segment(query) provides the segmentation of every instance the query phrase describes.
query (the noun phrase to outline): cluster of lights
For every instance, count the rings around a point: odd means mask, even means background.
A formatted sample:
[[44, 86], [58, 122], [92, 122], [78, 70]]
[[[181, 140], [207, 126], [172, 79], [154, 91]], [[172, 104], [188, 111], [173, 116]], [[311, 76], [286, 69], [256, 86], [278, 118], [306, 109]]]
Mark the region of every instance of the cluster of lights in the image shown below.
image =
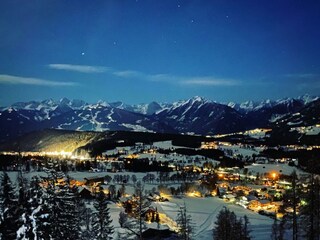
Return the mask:
[[53, 151], [35, 152], [1, 152], [1, 154], [6, 155], [17, 155], [21, 154], [23, 156], [53, 156], [74, 159], [84, 160], [89, 159], [89, 157], [83, 156], [81, 156], [73, 155], [72, 152], [68, 152], [63, 150], [61, 151]]
[[57, 151], [47, 152], [43, 152], [43, 154], [50, 156], [57, 156], [70, 157], [72, 156], [72, 152], [66, 152], [62, 150], [63, 151]]

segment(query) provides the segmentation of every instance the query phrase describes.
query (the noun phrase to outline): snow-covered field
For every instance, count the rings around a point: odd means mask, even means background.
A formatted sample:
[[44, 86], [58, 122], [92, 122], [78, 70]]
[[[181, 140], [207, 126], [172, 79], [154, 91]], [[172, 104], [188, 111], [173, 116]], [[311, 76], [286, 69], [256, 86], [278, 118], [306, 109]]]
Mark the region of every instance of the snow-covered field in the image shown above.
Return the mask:
[[[225, 206], [235, 213], [239, 218], [247, 215], [250, 221], [253, 239], [260, 239], [258, 240], [270, 239], [271, 230], [271, 226], [273, 222], [271, 218], [264, 216], [258, 214], [237, 205], [230, 203], [228, 203], [221, 199], [216, 197], [203, 198], [191, 197], [187, 197], [177, 198], [171, 197], [168, 202], [155, 202], [153, 203], [160, 213], [164, 213], [172, 220], [171, 225], [169, 222], [169, 227], [174, 227], [174, 221], [177, 217], [177, 213], [182, 205], [186, 204], [187, 211], [191, 216], [194, 228], [194, 239], [212, 239], [212, 229], [214, 228], [217, 215], [221, 209]], [[94, 177], [117, 174], [116, 173], [88, 172], [70, 172], [69, 176], [75, 179], [82, 180], [86, 177]], [[116, 204], [112, 203], [110, 206], [110, 211], [115, 229], [115, 238], [118, 230], [121, 231], [118, 220], [119, 218], [119, 213], [124, 210]], [[31, 177], [36, 175], [41, 176], [46, 176], [46, 173], [42, 172], [32, 172], [24, 175], [26, 178], [31, 179]], [[119, 174], [136, 175], [138, 179], [142, 179], [145, 173], [134, 173], [124, 172]], [[134, 190], [132, 184], [126, 184], [126, 192], [132, 194]], [[18, 172], [7, 172], [13, 181], [15, 181]], [[153, 187], [157, 187], [157, 184], [146, 184], [145, 189], [150, 191]]]
[[[170, 202], [154, 202], [153, 205], [158, 208], [159, 213], [165, 214], [174, 221], [177, 217], [180, 206], [186, 205], [187, 209], [187, 213], [191, 215], [192, 223], [194, 230], [193, 235], [193, 239], [206, 240], [212, 239], [212, 231], [215, 226], [216, 217], [220, 210], [225, 206], [235, 213], [238, 217], [243, 217], [245, 214], [249, 219], [252, 239], [261, 240], [270, 240], [271, 228], [273, 221], [271, 218], [264, 216], [230, 203], [226, 203], [223, 199], [213, 197], [207, 198], [184, 197], [182, 198], [170, 198]], [[112, 203], [110, 206], [110, 213], [113, 220], [113, 225], [115, 229], [114, 237], [116, 237], [117, 231], [121, 231], [118, 219], [119, 219], [119, 214], [123, 209], [116, 204]], [[169, 227], [174, 227], [173, 224], [168, 223]]]
[[166, 214], [172, 219], [176, 219], [179, 208], [185, 204], [187, 208], [187, 213], [191, 215], [192, 221], [194, 228], [194, 239], [212, 239], [212, 230], [215, 226], [216, 217], [220, 210], [225, 206], [235, 213], [238, 217], [243, 217], [245, 214], [249, 218], [251, 226], [252, 234], [253, 239], [265, 240], [270, 239], [271, 230], [271, 226], [273, 222], [271, 218], [264, 216], [258, 214], [239, 206], [230, 203], [226, 203], [223, 199], [213, 197], [205, 198], [187, 197], [182, 198], [171, 198], [169, 202], [162, 202], [156, 203], [158, 206], [158, 211], [162, 211]]
[[305, 172], [295, 167], [289, 166], [290, 165], [283, 163], [285, 164], [253, 164], [245, 167], [248, 168], [253, 174], [251, 175], [254, 175], [259, 172], [261, 174], [273, 172], [277, 172], [282, 174], [289, 175], [295, 170], [298, 175], [303, 174], [305, 174]]
[[320, 134], [320, 125], [318, 124], [316, 125], [311, 126], [295, 127], [291, 128], [290, 131], [298, 131], [300, 133], [308, 135], [316, 135]]

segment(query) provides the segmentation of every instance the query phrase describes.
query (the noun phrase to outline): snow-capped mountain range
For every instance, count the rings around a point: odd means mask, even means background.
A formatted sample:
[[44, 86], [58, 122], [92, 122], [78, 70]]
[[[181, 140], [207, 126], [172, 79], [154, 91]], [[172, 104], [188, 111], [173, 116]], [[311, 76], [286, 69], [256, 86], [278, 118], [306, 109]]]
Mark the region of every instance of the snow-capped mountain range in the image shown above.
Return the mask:
[[290, 98], [273, 101], [268, 100], [260, 102], [249, 101], [241, 104], [229, 103], [225, 104], [219, 103], [199, 97], [194, 97], [190, 99], [172, 103], [162, 103], [152, 102], [148, 104], [131, 105], [120, 102], [112, 102], [98, 101], [97, 103], [91, 104], [81, 100], [70, 100], [66, 98], [56, 101], [51, 99], [42, 101], [19, 102], [7, 107], [0, 108], [0, 139], [5, 140], [31, 131], [49, 128], [88, 131], [99, 131], [114, 130], [158, 132], [192, 134], [200, 134], [205, 135], [210, 134], [234, 132], [259, 127], [266, 127], [271, 123], [289, 114], [296, 113], [312, 103], [319, 101], [319, 97], [311, 97], [307, 95], [294, 99]]

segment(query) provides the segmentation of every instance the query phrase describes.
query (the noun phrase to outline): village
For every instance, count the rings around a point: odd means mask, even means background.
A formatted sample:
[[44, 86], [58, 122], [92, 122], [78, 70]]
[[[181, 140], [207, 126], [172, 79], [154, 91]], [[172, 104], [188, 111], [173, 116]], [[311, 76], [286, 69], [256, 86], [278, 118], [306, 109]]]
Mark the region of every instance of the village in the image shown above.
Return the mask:
[[[87, 156], [72, 156], [68, 154], [61, 155], [57, 158], [52, 157], [47, 161], [38, 161], [34, 152], [29, 163], [30, 175], [46, 176], [46, 172], [52, 169], [65, 172], [67, 177], [57, 179], [57, 184], [63, 185], [67, 180], [73, 186], [78, 186], [79, 196], [85, 200], [89, 206], [101, 189], [109, 200], [114, 203], [113, 208], [113, 221], [117, 228], [122, 229], [118, 222], [120, 212], [124, 211], [130, 216], [132, 205], [136, 203], [135, 187], [138, 182], [142, 183], [145, 195], [150, 203], [143, 214], [144, 219], [150, 229], [156, 229], [166, 236], [173, 234], [176, 227], [175, 221], [177, 214], [177, 210], [183, 203], [187, 205], [187, 210], [192, 209], [199, 204], [195, 209], [201, 213], [201, 201], [205, 202], [210, 210], [217, 207], [227, 206], [235, 209], [243, 215], [248, 215], [256, 219], [252, 224], [252, 228], [260, 226], [262, 220], [266, 232], [270, 233], [271, 224], [274, 218], [282, 219], [283, 215], [292, 213], [292, 208], [283, 209], [283, 195], [287, 189], [291, 189], [290, 176], [292, 172], [296, 171], [299, 177], [300, 184], [306, 184], [308, 180], [308, 174], [297, 168], [295, 159], [270, 159], [258, 155], [265, 146], [250, 146], [243, 144], [234, 144], [223, 142], [203, 142], [198, 150], [205, 149], [213, 149], [223, 152], [225, 156], [232, 157], [243, 163], [239, 166], [227, 167], [220, 164], [224, 157], [218, 154], [216, 159], [201, 155], [185, 155], [181, 153], [182, 147], [172, 145], [171, 140], [149, 144], [137, 143], [133, 146], [121, 147], [106, 151], [96, 159], [91, 159]], [[213, 213], [200, 216], [194, 215], [197, 224], [203, 222], [198, 227], [207, 224], [213, 227], [215, 219]], [[201, 235], [199, 227], [196, 233]], [[192, 153], [196, 149], [190, 149]], [[45, 187], [45, 180], [42, 185]], [[189, 201], [192, 206], [188, 206]]]

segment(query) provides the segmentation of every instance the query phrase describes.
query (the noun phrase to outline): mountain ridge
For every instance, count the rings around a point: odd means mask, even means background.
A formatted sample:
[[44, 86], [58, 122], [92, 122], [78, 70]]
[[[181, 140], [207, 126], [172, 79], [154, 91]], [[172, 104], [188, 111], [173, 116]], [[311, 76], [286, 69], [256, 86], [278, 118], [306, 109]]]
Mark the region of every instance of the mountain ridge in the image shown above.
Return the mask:
[[40, 130], [48, 128], [84, 131], [106, 131], [110, 130], [172, 133], [206, 135], [236, 132], [261, 127], [268, 127], [273, 123], [287, 115], [295, 114], [312, 103], [318, 101], [319, 97], [313, 97], [305, 95], [297, 98], [286, 98], [273, 101], [269, 100], [258, 102], [249, 101], [240, 104], [222, 103], [216, 102], [202, 97], [196, 96], [192, 98], [171, 103], [163, 103], [153, 102], [146, 104], [129, 105], [122, 102], [113, 102], [109, 103], [101, 100], [96, 103], [90, 104], [82, 100], [70, 100], [64, 97], [58, 101], [50, 99], [40, 101], [18, 102], [6, 107], [0, 108], [0, 137], [1, 141], [15, 137], [31, 131]]

